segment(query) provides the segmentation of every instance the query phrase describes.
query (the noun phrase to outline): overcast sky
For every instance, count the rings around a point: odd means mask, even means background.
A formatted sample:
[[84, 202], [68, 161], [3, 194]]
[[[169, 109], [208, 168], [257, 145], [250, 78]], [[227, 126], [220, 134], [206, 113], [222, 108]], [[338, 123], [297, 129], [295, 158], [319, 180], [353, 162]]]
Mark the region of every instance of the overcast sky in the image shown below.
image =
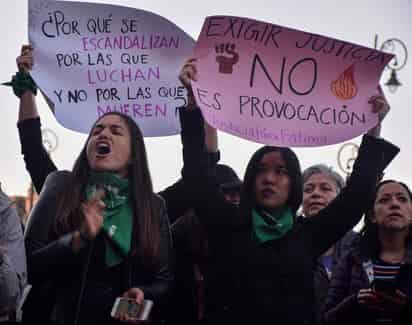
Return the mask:
[[[242, 1], [227, 0], [189, 1], [154, 0], [149, 1], [127, 0], [115, 1], [96, 0], [88, 2], [108, 3], [148, 10], [168, 18], [196, 39], [206, 16], [218, 14], [247, 17], [345, 40], [367, 46], [373, 47], [376, 33], [379, 45], [388, 38], [399, 38], [407, 45], [408, 51], [412, 56], [412, 2], [408, 0], [354, 0], [270, 1], [264, 0]], [[401, 152], [386, 172], [386, 177], [400, 179], [412, 187], [412, 63], [410, 59], [405, 67], [397, 73], [403, 85], [393, 94], [384, 89], [392, 109], [383, 125], [382, 136], [401, 147]], [[16, 125], [18, 109], [18, 100], [9, 88], [0, 87], [1, 129], [0, 146], [2, 150], [0, 162], [0, 180], [5, 191], [9, 194], [25, 194], [30, 184], [30, 180], [23, 163]], [[21, 45], [27, 42], [27, 0], [1, 0], [0, 29], [2, 33], [2, 47], [0, 63], [0, 81], [7, 81], [16, 70], [15, 59], [19, 52]], [[177, 180], [182, 165], [180, 140], [179, 136], [146, 139], [150, 167], [155, 189], [160, 190]], [[54, 162], [61, 169], [70, 169], [85, 140], [85, 136], [63, 128], [56, 121], [41, 97], [37, 98], [43, 127], [54, 131], [58, 138], [58, 147], [52, 154]], [[219, 141], [222, 154], [221, 162], [229, 164], [242, 176], [249, 157], [260, 145], [225, 134], [220, 133]], [[317, 148], [296, 149], [303, 168], [313, 164], [322, 162], [337, 169], [337, 153], [342, 144]], [[382, 85], [390, 76], [387, 70], [381, 80]], [[358, 138], [352, 142], [360, 143]]]

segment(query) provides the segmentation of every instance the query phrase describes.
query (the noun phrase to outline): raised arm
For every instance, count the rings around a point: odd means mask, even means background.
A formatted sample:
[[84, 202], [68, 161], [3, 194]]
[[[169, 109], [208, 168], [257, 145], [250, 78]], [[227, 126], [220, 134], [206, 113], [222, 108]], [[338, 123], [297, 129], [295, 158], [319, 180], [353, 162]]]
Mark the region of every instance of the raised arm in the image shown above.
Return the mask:
[[[25, 163], [37, 193], [40, 193], [48, 173], [49, 174], [57, 169], [50, 157], [48, 153], [43, 146], [41, 131], [41, 125], [33, 90], [29, 86], [21, 89], [18, 119], [17, 127], [18, 127], [22, 153], [24, 157]], [[28, 78], [30, 71], [33, 66], [33, 48], [29, 45], [22, 45], [21, 55], [17, 59], [17, 65], [20, 73], [24, 75]]]
[[[197, 215], [204, 226], [216, 228], [227, 226], [231, 227], [237, 223], [237, 207], [225, 201], [216, 178], [216, 159], [210, 158], [212, 157], [205, 147], [204, 137], [200, 144], [193, 140], [197, 139], [199, 134], [204, 134], [203, 118], [199, 109], [181, 111], [181, 117], [183, 152], [183, 156], [184, 166], [182, 170], [182, 177], [189, 196]], [[216, 151], [215, 155], [219, 155]]]
[[[188, 103], [186, 107], [179, 107], [179, 114], [183, 130], [182, 134], [183, 152], [188, 153], [185, 157], [189, 159], [188, 163], [191, 163], [190, 157], [194, 155], [204, 160], [213, 166], [219, 161], [220, 157], [217, 147], [217, 134], [216, 130], [206, 123], [203, 123], [203, 119], [196, 105], [191, 86], [190, 81], [196, 78], [196, 72], [195, 59], [189, 59], [185, 64], [179, 76], [179, 78], [187, 90], [188, 96]], [[173, 223], [189, 208], [193, 208], [194, 204], [192, 200], [191, 189], [186, 186], [187, 183], [180, 179], [175, 183], [159, 193], [165, 201], [170, 222]], [[201, 156], [190, 152], [202, 152]]]
[[[195, 100], [191, 84], [191, 81], [197, 81], [196, 58], [191, 58], [186, 61], [180, 73], [179, 78], [181, 82], [187, 90], [187, 94], [188, 99], [187, 110], [191, 110], [198, 109]], [[204, 141], [206, 148], [207, 152], [212, 153], [218, 153], [218, 141], [217, 130], [204, 121]]]
[[196, 59], [189, 59], [183, 67], [179, 77], [183, 85], [187, 88], [188, 94], [188, 106], [180, 110], [181, 133], [183, 148], [183, 156], [184, 166], [182, 172], [183, 181], [187, 189], [189, 195], [197, 214], [205, 226], [221, 226], [230, 225], [236, 223], [237, 207], [225, 201], [220, 192], [215, 170], [219, 155], [217, 144], [217, 131], [210, 126], [205, 124], [200, 110], [194, 100], [191, 85], [191, 80], [197, 80], [196, 63]]
[[376, 114], [378, 114], [378, 123], [367, 132], [367, 134], [371, 136], [376, 138], [380, 137], [382, 122], [385, 117], [389, 111], [390, 107], [383, 94], [383, 92], [380, 86], [379, 86], [378, 90], [379, 90], [380, 95], [378, 95], [372, 96], [368, 102], [370, 104], [372, 104], [372, 112]]
[[308, 233], [311, 239], [314, 256], [318, 256], [342, 237], [348, 231], [355, 226], [365, 212], [371, 201], [377, 181], [385, 168], [399, 152], [399, 148], [384, 140], [378, 137], [380, 128], [380, 124], [389, 109], [389, 107], [383, 97], [379, 96], [371, 97], [371, 102], [373, 106], [373, 111], [379, 114], [379, 122], [377, 126], [373, 128], [364, 136], [350, 177], [345, 188], [340, 193], [333, 202], [307, 221]]

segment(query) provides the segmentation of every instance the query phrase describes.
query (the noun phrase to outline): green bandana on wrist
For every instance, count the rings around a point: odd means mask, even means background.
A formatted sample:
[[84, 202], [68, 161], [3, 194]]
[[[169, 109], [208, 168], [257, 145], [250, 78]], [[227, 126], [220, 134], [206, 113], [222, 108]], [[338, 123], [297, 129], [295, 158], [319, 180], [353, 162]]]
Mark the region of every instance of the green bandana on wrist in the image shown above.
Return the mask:
[[20, 98], [27, 90], [30, 90], [35, 96], [37, 93], [37, 87], [34, 81], [29, 73], [21, 71], [18, 71], [13, 77], [12, 75], [12, 79], [10, 82], [6, 82], [2, 83], [2, 85], [9, 86], [11, 86], [15, 95]]
[[108, 267], [114, 266], [121, 263], [125, 257], [127, 257], [130, 251], [132, 234], [132, 209], [130, 204], [129, 191], [129, 181], [121, 178], [114, 173], [104, 172], [92, 172], [90, 176], [89, 182], [86, 188], [86, 196], [89, 200], [98, 189], [102, 188], [105, 192], [105, 196], [102, 200], [106, 206], [104, 210], [104, 221], [102, 230], [105, 236], [105, 260]]
[[277, 209], [275, 213], [271, 214], [265, 211], [261, 210], [252, 209], [252, 238], [260, 244], [270, 241], [278, 239], [284, 236], [293, 226], [293, 215], [291, 209], [287, 207], [283, 208]]

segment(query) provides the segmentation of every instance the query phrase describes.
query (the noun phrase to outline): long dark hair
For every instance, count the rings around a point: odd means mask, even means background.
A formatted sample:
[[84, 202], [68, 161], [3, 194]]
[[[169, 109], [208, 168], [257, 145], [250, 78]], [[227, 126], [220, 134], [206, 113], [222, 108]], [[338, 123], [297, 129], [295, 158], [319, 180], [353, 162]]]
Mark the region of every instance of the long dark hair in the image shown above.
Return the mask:
[[[378, 226], [371, 220], [375, 218], [374, 210], [374, 206], [377, 198], [377, 194], [381, 187], [389, 183], [393, 183], [398, 184], [404, 188], [408, 194], [410, 200], [412, 203], [412, 194], [409, 188], [406, 184], [391, 179], [389, 180], [381, 181], [376, 187], [374, 192], [373, 199], [368, 209], [364, 219], [364, 224], [360, 232], [361, 235], [360, 248], [363, 255], [377, 257], [380, 251], [380, 245], [378, 233]], [[410, 231], [408, 235], [408, 240], [412, 240], [412, 232]]]
[[264, 146], [256, 151], [252, 156], [247, 166], [241, 193], [240, 206], [241, 216], [244, 222], [248, 222], [250, 215], [251, 209], [256, 206], [255, 193], [254, 186], [259, 164], [265, 154], [276, 151], [280, 153], [286, 164], [286, 166], [290, 180], [290, 191], [288, 194], [288, 199], [286, 203], [292, 210], [293, 214], [295, 215], [301, 203], [303, 194], [302, 185], [302, 177], [300, 165], [297, 156], [290, 148], [286, 147]]
[[143, 136], [138, 126], [129, 116], [116, 112], [110, 112], [103, 115], [96, 121], [91, 130], [84, 146], [74, 165], [71, 175], [70, 183], [67, 187], [60, 199], [57, 216], [54, 226], [54, 233], [58, 236], [76, 230], [80, 225], [82, 220], [81, 203], [86, 200], [85, 193], [85, 189], [88, 182], [91, 169], [87, 159], [86, 148], [94, 128], [97, 123], [104, 117], [111, 115], [119, 116], [125, 123], [129, 129], [131, 140], [131, 162], [128, 168], [128, 177], [130, 184], [131, 192], [131, 199], [133, 215], [133, 223], [131, 255], [139, 254], [144, 264], [150, 266], [154, 264], [158, 255], [160, 240], [160, 222], [155, 210], [154, 203], [155, 197], [148, 165]]

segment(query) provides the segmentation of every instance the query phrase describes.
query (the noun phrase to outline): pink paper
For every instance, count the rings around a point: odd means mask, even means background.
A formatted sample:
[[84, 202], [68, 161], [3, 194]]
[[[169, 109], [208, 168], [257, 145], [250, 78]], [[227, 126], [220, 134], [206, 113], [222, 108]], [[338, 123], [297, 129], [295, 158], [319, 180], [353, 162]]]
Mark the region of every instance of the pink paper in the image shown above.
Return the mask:
[[193, 83], [194, 94], [206, 120], [213, 126], [222, 131], [259, 143], [281, 146], [321, 146], [342, 142], [362, 134], [377, 123], [377, 115], [371, 112], [371, 105], [367, 103], [371, 96], [378, 94], [378, 84], [381, 72], [393, 56], [373, 49], [326, 37], [240, 17], [212, 16], [206, 19], [195, 49], [195, 56], [198, 60], [197, 65], [198, 81]]

